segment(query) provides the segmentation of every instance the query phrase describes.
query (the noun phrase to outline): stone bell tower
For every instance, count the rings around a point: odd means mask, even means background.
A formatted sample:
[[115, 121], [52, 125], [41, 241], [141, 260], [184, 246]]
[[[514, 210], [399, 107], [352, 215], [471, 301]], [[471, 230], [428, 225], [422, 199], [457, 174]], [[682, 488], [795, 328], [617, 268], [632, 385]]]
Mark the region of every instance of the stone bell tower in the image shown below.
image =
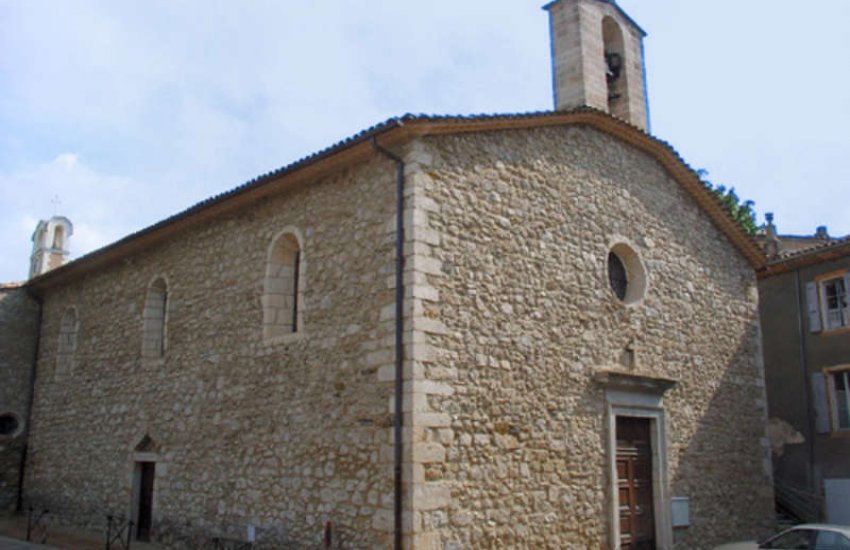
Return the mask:
[[549, 12], [550, 20], [555, 108], [559, 110], [590, 106], [607, 112], [645, 130], [648, 126], [643, 46], [643, 39], [646, 34], [617, 4], [615, 0], [556, 0], [543, 7]]
[[29, 275], [30, 279], [65, 264], [69, 256], [69, 241], [73, 231], [73, 226], [67, 218], [60, 216], [54, 216], [47, 220], [43, 220], [39, 222], [32, 237], [33, 245]]

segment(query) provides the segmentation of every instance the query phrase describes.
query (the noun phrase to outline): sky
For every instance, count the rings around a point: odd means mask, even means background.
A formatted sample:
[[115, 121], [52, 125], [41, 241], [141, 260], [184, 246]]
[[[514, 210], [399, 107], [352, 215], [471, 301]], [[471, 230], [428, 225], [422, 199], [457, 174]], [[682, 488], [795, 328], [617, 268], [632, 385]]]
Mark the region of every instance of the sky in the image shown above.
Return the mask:
[[[36, 222], [58, 213], [74, 223], [70, 255], [78, 257], [257, 176], [290, 163], [383, 120], [407, 113], [448, 114], [511, 113], [553, 109], [548, 19], [541, 0], [243, 0], [0, 0], [0, 235], [0, 282], [25, 280]], [[813, 9], [794, 0], [620, 0], [619, 5], [648, 32], [645, 44], [652, 134], [672, 144], [693, 168], [707, 170], [710, 181], [735, 188], [740, 197], [753, 200], [761, 223], [765, 212], [773, 212], [780, 233], [813, 234], [817, 225], [827, 225], [831, 235], [850, 235], [850, 76], [846, 68], [850, 53], [850, 1], [820, 0]]]

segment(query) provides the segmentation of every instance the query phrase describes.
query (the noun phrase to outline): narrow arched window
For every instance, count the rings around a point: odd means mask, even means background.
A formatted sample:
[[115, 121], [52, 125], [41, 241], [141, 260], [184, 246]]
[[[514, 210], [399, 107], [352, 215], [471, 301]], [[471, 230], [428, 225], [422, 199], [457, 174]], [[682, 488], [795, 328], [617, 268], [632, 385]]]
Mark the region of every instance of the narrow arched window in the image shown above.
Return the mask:
[[52, 247], [54, 249], [62, 250], [64, 245], [64, 230], [62, 226], [57, 226], [54, 230], [53, 240]]
[[76, 309], [70, 308], [64, 312], [60, 322], [59, 334], [57, 348], [57, 374], [69, 373], [73, 370], [77, 345], [77, 335], [79, 326]]
[[273, 243], [268, 255], [264, 282], [263, 305], [263, 332], [266, 339], [299, 332], [303, 284], [303, 264], [302, 251], [299, 239], [294, 232], [283, 232]]
[[143, 333], [142, 356], [152, 358], [162, 357], [165, 353], [166, 345], [168, 300], [168, 287], [164, 278], [160, 277], [152, 282], [148, 289], [143, 312]]

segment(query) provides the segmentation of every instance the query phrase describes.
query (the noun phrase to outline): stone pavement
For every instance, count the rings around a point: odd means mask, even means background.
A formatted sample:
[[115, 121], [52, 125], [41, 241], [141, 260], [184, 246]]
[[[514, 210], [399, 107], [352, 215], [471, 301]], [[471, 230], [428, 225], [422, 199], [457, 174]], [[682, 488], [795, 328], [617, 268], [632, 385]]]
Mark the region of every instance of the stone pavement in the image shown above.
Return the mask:
[[53, 546], [47, 546], [36, 544], [26, 542], [0, 536], [0, 550], [61, 550]]

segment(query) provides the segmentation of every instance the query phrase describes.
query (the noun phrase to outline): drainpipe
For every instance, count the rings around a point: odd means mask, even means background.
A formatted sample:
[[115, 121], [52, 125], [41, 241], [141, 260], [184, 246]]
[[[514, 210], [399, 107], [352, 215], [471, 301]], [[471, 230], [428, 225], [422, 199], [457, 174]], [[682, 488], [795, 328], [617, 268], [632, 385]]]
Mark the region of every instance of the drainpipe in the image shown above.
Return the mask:
[[38, 307], [36, 331], [36, 337], [30, 373], [30, 381], [28, 399], [26, 407], [26, 414], [24, 435], [25, 439], [19, 470], [18, 486], [15, 511], [19, 513], [23, 510], [23, 500], [25, 472], [28, 451], [29, 439], [31, 432], [31, 423], [38, 359], [39, 355], [43, 314], [43, 301], [33, 292], [27, 288], [27, 293], [36, 303]]
[[650, 109], [650, 103], [648, 93], [647, 72], [645, 52], [645, 47], [643, 39], [642, 37], [640, 40], [640, 45], [641, 65], [642, 69], [645, 105], [646, 127], [646, 133], [651, 134], [652, 132]]
[[401, 158], [379, 145], [373, 136], [370, 142], [376, 151], [396, 163], [397, 168], [396, 187], [396, 235], [395, 318], [395, 400], [394, 423], [394, 550], [402, 550], [402, 526], [403, 507], [402, 503], [403, 415], [403, 362], [404, 358], [403, 341], [403, 305], [404, 293], [403, 278], [404, 260], [403, 256], [404, 236], [404, 208], [405, 164]]
[[808, 435], [807, 439], [808, 461], [808, 471], [810, 488], [815, 494], [819, 492], [815, 485], [815, 438], [817, 437], [811, 391], [811, 381], [808, 369], [808, 352], [806, 342], [807, 335], [804, 329], [803, 311], [805, 306], [801, 292], [801, 281], [799, 267], [795, 272], [795, 289], [797, 301], [798, 315], [797, 323], [798, 327], [800, 364], [805, 392], [805, 399]]

